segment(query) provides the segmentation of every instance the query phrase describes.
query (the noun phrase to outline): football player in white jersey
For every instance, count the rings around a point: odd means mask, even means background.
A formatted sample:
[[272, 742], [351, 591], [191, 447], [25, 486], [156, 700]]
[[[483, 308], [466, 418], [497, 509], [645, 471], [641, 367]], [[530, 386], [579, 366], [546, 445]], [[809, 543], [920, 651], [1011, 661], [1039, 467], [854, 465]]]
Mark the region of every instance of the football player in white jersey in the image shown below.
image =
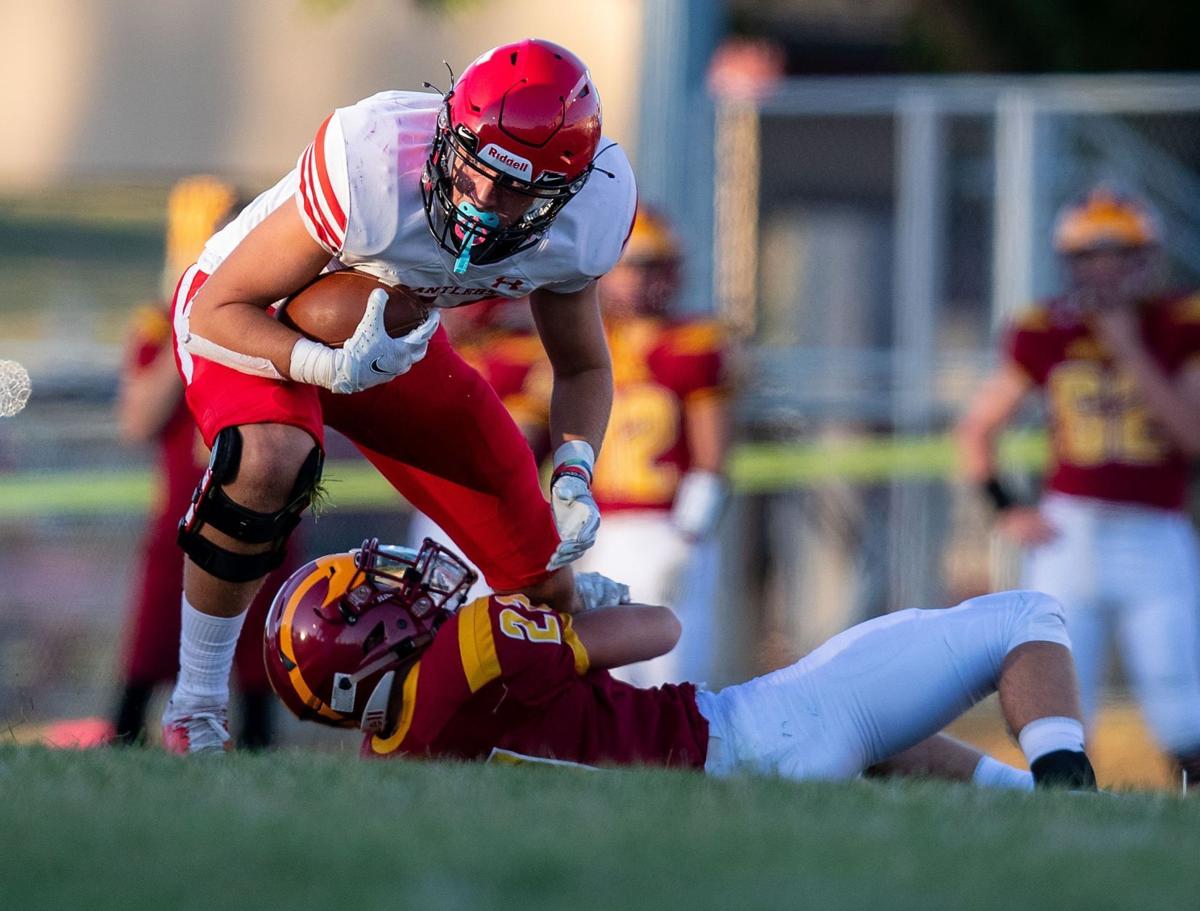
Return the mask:
[[[623, 150], [602, 136], [600, 100], [587, 68], [570, 51], [546, 41], [530, 39], [493, 49], [473, 62], [444, 94], [384, 92], [330, 114], [291, 172], [209, 241], [197, 264], [184, 272], [173, 304], [175, 347], [189, 405], [213, 457], [179, 531], [186, 555], [179, 679], [164, 718], [164, 741], [175, 751], [220, 750], [228, 745], [226, 714], [230, 660], [247, 607], [320, 483], [324, 425], [343, 432], [406, 498], [445, 528], [498, 592], [520, 591], [569, 611], [580, 603], [569, 564], [593, 542], [600, 515], [590, 492], [591, 472], [611, 408], [612, 376], [594, 283], [616, 263], [637, 207], [634, 180]], [[486, 298], [527, 296], [554, 373], [552, 432], [555, 455], [550, 508], [541, 495], [534, 461], [521, 435], [486, 382], [449, 348], [437, 311]], [[404, 337], [390, 338], [383, 328], [384, 291], [371, 293], [360, 325], [338, 350], [305, 338], [272, 317], [271, 309], [323, 272], [352, 266], [415, 293], [434, 307], [432, 317]]]

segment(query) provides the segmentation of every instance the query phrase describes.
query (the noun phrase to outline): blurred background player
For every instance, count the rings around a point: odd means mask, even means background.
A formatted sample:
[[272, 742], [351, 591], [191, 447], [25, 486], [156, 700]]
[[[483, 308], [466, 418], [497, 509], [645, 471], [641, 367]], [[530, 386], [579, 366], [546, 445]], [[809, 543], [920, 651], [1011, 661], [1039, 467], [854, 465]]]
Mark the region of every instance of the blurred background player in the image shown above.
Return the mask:
[[[147, 707], [156, 687], [173, 682], [177, 673], [180, 626], [179, 593], [182, 587], [184, 555], [176, 542], [178, 519], [187, 509], [210, 455], [183, 400], [183, 386], [174, 362], [168, 305], [163, 302], [138, 308], [129, 338], [117, 403], [117, 422], [122, 440], [129, 445], [153, 443], [156, 449], [154, 498], [142, 540], [137, 584], [130, 606], [120, 677], [120, 693], [112, 721], [115, 743], [131, 744], [143, 739]], [[165, 299], [178, 277], [196, 257], [206, 240], [245, 204], [231, 184], [212, 176], [198, 175], [179, 180], [168, 197], [166, 266], [164, 271]], [[248, 748], [265, 748], [272, 742], [272, 694], [262, 665], [260, 631], [273, 592], [287, 576], [288, 563], [266, 584], [250, 610], [250, 620], [239, 642], [235, 657], [242, 721], [239, 742]]]
[[[634, 601], [669, 605], [679, 614], [684, 630], [680, 645], [667, 655], [615, 671], [619, 678], [643, 687], [685, 679], [709, 679], [715, 659], [714, 590], [720, 554], [713, 534], [725, 497], [724, 467], [728, 445], [728, 399], [724, 373], [726, 358], [724, 334], [713, 320], [682, 318], [676, 310], [683, 262], [672, 229], [661, 215], [642, 204], [619, 264], [600, 281], [601, 308], [614, 371], [614, 399], [604, 448], [597, 460], [592, 491], [605, 519], [592, 549], [581, 557], [577, 570], [598, 572], [628, 584]], [[551, 372], [527, 313], [514, 304], [492, 313], [486, 343], [477, 346], [478, 366], [522, 428], [536, 453], [545, 456]]]
[[724, 471], [728, 445], [728, 397], [724, 332], [714, 320], [682, 316], [678, 308], [683, 262], [671, 225], [657, 211], [642, 205], [619, 265], [600, 282], [601, 305], [614, 369], [614, 400], [605, 447], [597, 462], [593, 491], [606, 518], [593, 549], [582, 558], [578, 569], [602, 572], [628, 584], [634, 601], [668, 605], [678, 614], [684, 629], [679, 645], [665, 656], [617, 670], [617, 677], [643, 687], [687, 679], [710, 680], [715, 660], [715, 589], [720, 557], [714, 531], [727, 495]]
[[[1054, 247], [1063, 260], [1069, 286], [1065, 295], [1042, 302], [1014, 321], [1005, 338], [1002, 363], [977, 393], [958, 429], [961, 453], [968, 478], [982, 488], [995, 510], [997, 531], [1026, 550], [1023, 585], [1052, 594], [1063, 602], [1079, 673], [1085, 718], [1095, 719], [1112, 630], [1148, 724], [1164, 750], [1186, 770], [1193, 785], [1200, 783], [1200, 585], [1195, 532], [1184, 511], [1191, 462], [1200, 454], [1200, 295], [1159, 292], [1161, 226], [1144, 201], [1101, 184], [1060, 211], [1054, 230]], [[996, 476], [995, 438], [1035, 387], [1045, 392], [1052, 458], [1043, 496], [1036, 506], [1018, 503]]]

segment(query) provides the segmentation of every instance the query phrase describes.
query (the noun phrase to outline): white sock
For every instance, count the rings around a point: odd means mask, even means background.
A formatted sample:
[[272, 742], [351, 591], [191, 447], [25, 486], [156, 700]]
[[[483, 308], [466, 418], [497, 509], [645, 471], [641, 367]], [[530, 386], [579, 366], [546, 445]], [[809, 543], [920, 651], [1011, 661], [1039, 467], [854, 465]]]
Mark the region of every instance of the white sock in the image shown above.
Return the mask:
[[182, 599], [182, 616], [180, 650], [180, 670], [172, 700], [177, 708], [189, 705], [225, 707], [229, 699], [229, 681], [235, 651], [246, 613], [231, 618], [217, 617], [202, 613], [191, 606], [185, 595]]
[[985, 754], [980, 759], [973, 773], [972, 780], [976, 786], [993, 789], [1008, 789], [1030, 791], [1034, 790], [1034, 780], [1031, 772], [1019, 769], [999, 761]]
[[1044, 755], [1061, 750], [1084, 752], [1084, 730], [1081, 722], [1073, 718], [1056, 716], [1037, 719], [1027, 724], [1018, 734], [1019, 743], [1030, 765]]

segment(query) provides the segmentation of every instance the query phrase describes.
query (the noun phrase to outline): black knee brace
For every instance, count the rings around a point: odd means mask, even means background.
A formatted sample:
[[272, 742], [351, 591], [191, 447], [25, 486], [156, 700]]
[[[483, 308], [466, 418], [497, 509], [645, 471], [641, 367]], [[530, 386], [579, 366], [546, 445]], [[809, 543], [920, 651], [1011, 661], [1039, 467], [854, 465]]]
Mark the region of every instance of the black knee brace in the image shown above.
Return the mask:
[[[298, 524], [303, 512], [309, 505], [321, 477], [324, 453], [315, 445], [299, 470], [287, 504], [274, 513], [256, 512], [240, 505], [228, 497], [221, 486], [236, 479], [242, 452], [242, 436], [237, 427], [226, 427], [217, 434], [207, 468], [193, 496], [192, 503], [179, 525], [178, 544], [197, 566], [220, 579], [231, 582], [245, 582], [260, 578], [279, 566], [285, 557], [287, 539]], [[227, 550], [202, 537], [199, 532], [206, 524], [238, 540], [252, 544], [272, 544], [269, 550], [255, 554], [243, 554]]]

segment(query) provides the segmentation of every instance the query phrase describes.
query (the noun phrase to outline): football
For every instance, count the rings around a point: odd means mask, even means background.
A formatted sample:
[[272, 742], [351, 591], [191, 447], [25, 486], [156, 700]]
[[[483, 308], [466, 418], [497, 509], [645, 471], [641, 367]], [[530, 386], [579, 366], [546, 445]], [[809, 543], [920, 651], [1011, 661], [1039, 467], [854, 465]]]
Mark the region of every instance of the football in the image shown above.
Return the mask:
[[389, 335], [396, 337], [406, 334], [426, 319], [430, 307], [405, 288], [386, 285], [373, 276], [352, 270], [343, 270], [321, 275], [286, 302], [276, 315], [279, 321], [314, 340], [338, 349], [354, 332], [365, 313], [368, 295], [377, 288], [382, 288], [390, 294], [385, 311], [385, 325]]

